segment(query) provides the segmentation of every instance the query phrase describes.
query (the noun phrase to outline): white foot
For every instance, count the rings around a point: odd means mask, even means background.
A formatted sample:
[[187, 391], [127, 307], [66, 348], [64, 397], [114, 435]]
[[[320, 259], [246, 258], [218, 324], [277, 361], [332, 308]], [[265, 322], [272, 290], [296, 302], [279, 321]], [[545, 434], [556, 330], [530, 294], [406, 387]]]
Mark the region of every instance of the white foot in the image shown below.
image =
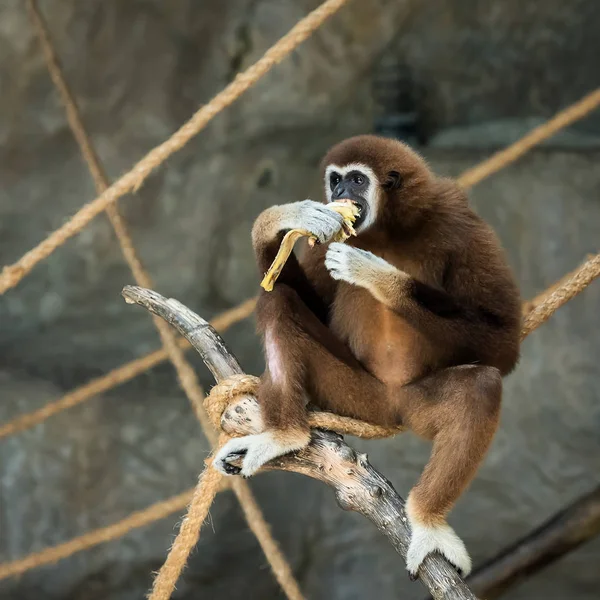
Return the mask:
[[[308, 433], [302, 434], [277, 431], [266, 431], [261, 433], [232, 439], [224, 445], [214, 458], [213, 464], [215, 468], [224, 474], [229, 475], [239, 474], [248, 477], [256, 473], [264, 464], [277, 457], [302, 448], [308, 444], [310, 437]], [[242, 458], [242, 464], [241, 469], [228, 462]]]
[[449, 525], [430, 526], [414, 523], [409, 517], [412, 533], [407, 555], [407, 569], [412, 580], [417, 577], [418, 570], [425, 557], [430, 553], [438, 552], [448, 560], [458, 571], [463, 578], [471, 572], [471, 560], [463, 542]]

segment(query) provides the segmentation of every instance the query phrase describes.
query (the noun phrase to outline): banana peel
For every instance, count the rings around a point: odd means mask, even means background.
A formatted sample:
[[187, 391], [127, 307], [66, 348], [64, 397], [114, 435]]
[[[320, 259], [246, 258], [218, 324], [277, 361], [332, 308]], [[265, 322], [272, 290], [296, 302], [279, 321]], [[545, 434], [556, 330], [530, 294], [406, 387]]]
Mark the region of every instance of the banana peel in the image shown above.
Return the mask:
[[[302, 229], [291, 229], [284, 237], [276, 256], [260, 284], [263, 289], [269, 292], [273, 290], [274, 285], [290, 255], [293, 250], [296, 241], [302, 237], [308, 237], [308, 243], [311, 248], [318, 242], [317, 238], [309, 231]], [[338, 233], [333, 237], [332, 241], [339, 242], [344, 242], [350, 237], [357, 234], [352, 226], [359, 214], [359, 209], [354, 203], [348, 200], [341, 200], [324, 205], [329, 209], [339, 213], [344, 219], [342, 227]]]

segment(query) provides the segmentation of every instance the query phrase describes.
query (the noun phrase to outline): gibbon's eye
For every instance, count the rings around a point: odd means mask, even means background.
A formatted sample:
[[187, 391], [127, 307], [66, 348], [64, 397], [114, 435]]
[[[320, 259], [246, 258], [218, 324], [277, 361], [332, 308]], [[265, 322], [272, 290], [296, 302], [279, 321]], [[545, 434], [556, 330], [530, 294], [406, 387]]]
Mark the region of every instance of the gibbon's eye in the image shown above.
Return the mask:
[[390, 171], [387, 175], [386, 181], [383, 185], [384, 189], [388, 190], [392, 190], [397, 189], [401, 187], [403, 182], [402, 177], [397, 171]]
[[355, 184], [359, 186], [363, 185], [365, 181], [365, 177], [361, 174], [357, 173], [353, 175], [352, 179]]
[[339, 184], [341, 180], [341, 176], [339, 174], [334, 172], [330, 176], [330, 182], [331, 190], [333, 191], [335, 187]]

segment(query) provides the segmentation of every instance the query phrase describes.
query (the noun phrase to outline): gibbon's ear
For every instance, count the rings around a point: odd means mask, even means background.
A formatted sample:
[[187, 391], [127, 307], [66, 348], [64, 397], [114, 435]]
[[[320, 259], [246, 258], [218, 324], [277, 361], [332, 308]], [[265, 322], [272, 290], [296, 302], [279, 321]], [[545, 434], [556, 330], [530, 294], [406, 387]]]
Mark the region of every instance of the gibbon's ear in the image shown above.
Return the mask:
[[402, 185], [403, 182], [402, 177], [397, 171], [391, 171], [387, 173], [385, 182], [383, 184], [383, 188], [388, 191], [399, 189]]

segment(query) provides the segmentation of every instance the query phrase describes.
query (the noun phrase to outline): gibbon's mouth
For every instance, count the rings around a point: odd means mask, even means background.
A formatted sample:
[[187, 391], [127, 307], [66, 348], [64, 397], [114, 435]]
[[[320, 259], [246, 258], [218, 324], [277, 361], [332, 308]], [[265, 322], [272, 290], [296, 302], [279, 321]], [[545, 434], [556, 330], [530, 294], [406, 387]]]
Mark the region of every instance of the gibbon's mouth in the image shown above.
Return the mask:
[[366, 217], [368, 210], [368, 205], [367, 201], [362, 198], [359, 197], [355, 198], [343, 198], [336, 201], [341, 202], [350, 202], [356, 206], [359, 210], [359, 214], [356, 219], [354, 223], [354, 229], [357, 229], [364, 221]]

